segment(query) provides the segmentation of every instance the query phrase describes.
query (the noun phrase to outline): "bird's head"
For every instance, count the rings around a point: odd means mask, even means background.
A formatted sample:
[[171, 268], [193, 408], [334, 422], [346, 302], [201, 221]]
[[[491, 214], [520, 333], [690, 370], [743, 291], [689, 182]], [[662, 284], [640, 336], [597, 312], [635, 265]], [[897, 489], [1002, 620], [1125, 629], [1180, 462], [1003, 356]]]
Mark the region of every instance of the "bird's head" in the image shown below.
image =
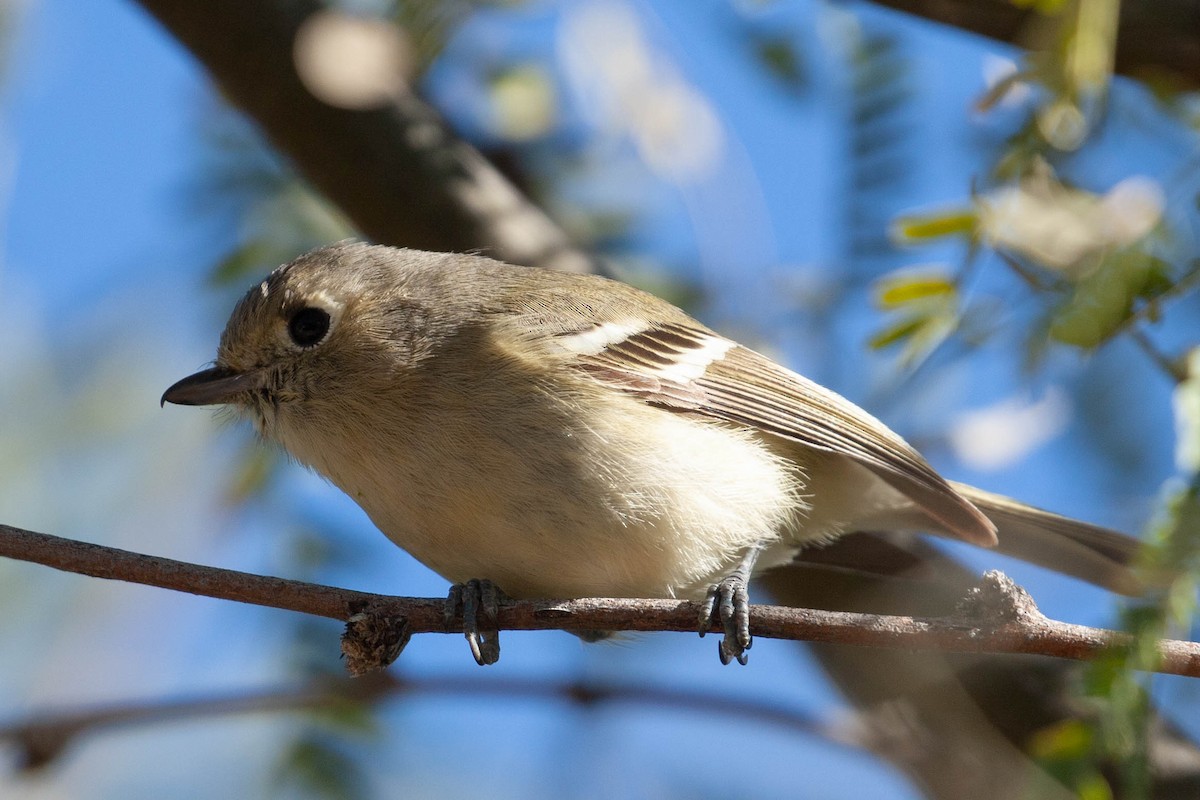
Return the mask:
[[409, 277], [418, 270], [434, 268], [428, 254], [346, 242], [312, 251], [278, 268], [240, 299], [221, 336], [215, 365], [176, 382], [163, 395], [161, 401], [184, 405], [225, 405], [252, 418], [262, 435], [277, 439], [277, 427], [291, 419], [320, 424], [370, 405], [374, 391], [384, 386], [392, 391], [405, 385], [405, 374], [426, 356], [431, 343], [427, 291], [418, 291]]

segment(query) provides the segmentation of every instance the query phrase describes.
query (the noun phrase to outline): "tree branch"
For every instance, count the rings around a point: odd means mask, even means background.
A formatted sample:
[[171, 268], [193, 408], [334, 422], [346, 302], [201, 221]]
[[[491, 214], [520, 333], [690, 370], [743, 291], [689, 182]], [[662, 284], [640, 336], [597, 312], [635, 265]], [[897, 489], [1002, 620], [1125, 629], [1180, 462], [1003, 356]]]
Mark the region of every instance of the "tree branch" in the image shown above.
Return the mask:
[[[1026, 593], [1000, 573], [988, 573], [982, 586], [971, 592], [956, 615], [943, 618], [921, 618], [753, 605], [750, 630], [758, 637], [844, 644], [968, 653], [1038, 654], [1083, 661], [1131, 641], [1126, 634], [1051, 620], [1041, 614]], [[405, 634], [461, 632], [461, 616], [446, 622], [444, 600], [381, 595], [204, 566], [55, 537], [0, 524], [0, 555], [95, 577], [125, 581], [337, 619], [404, 619]], [[512, 601], [501, 607], [496, 624], [499, 630], [636, 631], [695, 632], [699, 605], [686, 601], [650, 599], [589, 599]], [[1200, 644], [1166, 639], [1159, 644], [1160, 672], [1200, 678]]]
[[309, 17], [327, 6], [316, 0], [139, 0], [140, 4], [203, 63], [227, 98], [256, 122], [269, 140], [369, 238], [379, 243], [431, 250], [459, 252], [483, 248], [492, 256], [513, 263], [579, 271], [597, 271], [598, 261], [575, 246], [561, 229], [523, 195], [472, 146], [453, 136], [436, 113], [413, 94], [403, 94], [384, 106], [366, 110], [340, 109], [320, 101], [307, 90], [296, 72], [292, 50], [297, 31]]
[[350, 704], [368, 704], [399, 695], [443, 694], [459, 697], [470, 694], [557, 700], [587, 706], [597, 703], [628, 703], [644, 710], [649, 707], [714, 714], [774, 726], [850, 748], [869, 749], [872, 742], [863, 739], [864, 730], [851, 719], [824, 721], [796, 708], [782, 708], [778, 702], [732, 698], [670, 687], [590, 681], [553, 681], [525, 679], [487, 680], [450, 675], [410, 677], [379, 671], [363, 678], [320, 679], [296, 686], [176, 699], [101, 705], [66, 711], [44, 711], [0, 726], [0, 743], [8, 742], [20, 748], [22, 769], [39, 769], [59, 757], [81, 737], [109, 728], [238, 714], [287, 711], [336, 711]]
[[[1169, 74], [1185, 88], [1200, 87], [1200, 2], [1196, 0], [1140, 0], [1122, 3], [1114, 68], [1117, 73], [1136, 78]], [[1019, 46], [1025, 44], [1032, 24], [1041, 14], [1027, 4], [1014, 3], [1010, 0], [872, 0], [875, 4]]]

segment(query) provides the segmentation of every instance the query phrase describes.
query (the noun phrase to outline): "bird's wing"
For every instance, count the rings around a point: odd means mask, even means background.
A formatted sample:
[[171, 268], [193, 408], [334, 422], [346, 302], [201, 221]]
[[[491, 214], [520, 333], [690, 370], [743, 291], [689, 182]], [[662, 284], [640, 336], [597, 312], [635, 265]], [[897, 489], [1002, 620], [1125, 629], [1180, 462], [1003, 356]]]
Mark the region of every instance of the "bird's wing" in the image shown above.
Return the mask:
[[996, 544], [995, 525], [930, 467], [922, 456], [878, 420], [845, 399], [757, 353], [720, 336], [677, 312], [667, 321], [651, 324], [632, 316], [598, 323], [594, 316], [577, 326], [566, 325], [548, 335], [572, 357], [568, 362], [601, 383], [670, 410], [691, 412], [751, 427], [815, 449], [843, 455], [863, 465], [914, 502], [933, 519], [964, 540], [988, 547]]

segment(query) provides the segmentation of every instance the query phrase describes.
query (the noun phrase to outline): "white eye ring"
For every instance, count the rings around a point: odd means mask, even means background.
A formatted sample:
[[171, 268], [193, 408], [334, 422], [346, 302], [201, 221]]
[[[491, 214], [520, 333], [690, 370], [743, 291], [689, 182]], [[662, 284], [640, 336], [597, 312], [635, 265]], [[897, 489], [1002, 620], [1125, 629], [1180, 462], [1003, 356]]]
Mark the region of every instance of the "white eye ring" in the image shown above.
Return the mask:
[[332, 319], [325, 309], [315, 306], [305, 306], [292, 314], [288, 322], [288, 335], [294, 345], [306, 349], [316, 346], [325, 340], [329, 333]]
[[325, 296], [316, 296], [296, 305], [286, 318], [282, 331], [282, 337], [290, 348], [302, 350], [313, 349], [327, 340], [336, 326], [341, 314], [341, 305], [331, 302]]

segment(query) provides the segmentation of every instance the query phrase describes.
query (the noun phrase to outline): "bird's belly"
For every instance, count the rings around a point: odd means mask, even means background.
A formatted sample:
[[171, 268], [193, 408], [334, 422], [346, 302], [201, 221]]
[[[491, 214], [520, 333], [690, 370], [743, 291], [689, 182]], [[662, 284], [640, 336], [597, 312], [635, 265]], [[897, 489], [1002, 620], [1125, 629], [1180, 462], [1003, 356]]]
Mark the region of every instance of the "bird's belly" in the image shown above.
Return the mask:
[[[505, 447], [504, 441], [455, 453], [452, 438], [430, 462], [442, 465], [437, 471], [407, 468], [386, 485], [358, 486], [366, 477], [344, 475], [334, 481], [355, 498], [390, 539], [451, 582], [487, 577], [513, 597], [693, 597], [734, 567], [748, 547], [794, 537], [804, 511], [799, 472], [750, 433], [638, 405], [649, 414], [644, 424], [608, 430], [580, 429], [542, 447]], [[378, 464], [370, 471], [376, 475], [388, 465]], [[635, 439], [624, 435], [627, 429], [639, 432]], [[477, 436], [457, 439], [478, 442]]]
[[[685, 554], [667, 544], [670, 534], [650, 520], [624, 524], [613, 520], [605, 509], [594, 509], [586, 527], [559, 525], [531, 503], [518, 521], [495, 513], [487, 515], [457, 515], [453, 521], [443, 517], [437, 543], [406, 525], [397, 527], [381, 521], [380, 528], [412, 555], [451, 582], [464, 582], [472, 578], [489, 578], [511, 596], [519, 598], [628, 597], [692, 596], [699, 575], [716, 570], [730, 555], [719, 547], [699, 548]], [[446, 540], [457, 542], [452, 549], [442, 544]]]
[[620, 407], [611, 414], [589, 415], [589, 425], [577, 425], [569, 412], [547, 422], [543, 406], [538, 415], [521, 416], [520, 410], [498, 408], [493, 416], [444, 412], [429, 429], [407, 420], [403, 450], [385, 451], [365, 443], [358, 457], [332, 464], [321, 457], [327, 450], [313, 447], [309, 462], [349, 494], [391, 540], [452, 583], [486, 577], [513, 597], [692, 597], [732, 569], [749, 547], [794, 539], [806, 512], [800, 469], [749, 431], [658, 409], [626, 397], [613, 397]]

